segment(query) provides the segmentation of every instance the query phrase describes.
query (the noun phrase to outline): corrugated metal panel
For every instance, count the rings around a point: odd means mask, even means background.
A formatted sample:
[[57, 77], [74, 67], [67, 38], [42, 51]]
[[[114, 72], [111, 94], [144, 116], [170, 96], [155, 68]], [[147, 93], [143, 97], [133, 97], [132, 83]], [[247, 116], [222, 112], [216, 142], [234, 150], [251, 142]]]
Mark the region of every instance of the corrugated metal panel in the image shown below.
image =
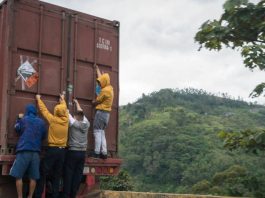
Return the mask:
[[[3, 25], [4, 21], [4, 9], [2, 5], [1, 4], [0, 11], [0, 70], [2, 70], [3, 62], [2, 64], [3, 58], [3, 43], [4, 45], [3, 40], [3, 35], [4, 29], [3, 31], [4, 23]], [[0, 113], [1, 111], [2, 107], [1, 103], [2, 105], [1, 98], [3, 97], [0, 97]], [[2, 82], [0, 85], [0, 93], [2, 93]], [[2, 79], [2, 77], [3, 73], [1, 71], [0, 75], [0, 79]], [[1, 122], [0, 124], [0, 129], [1, 127]]]
[[0, 103], [1, 105], [1, 119], [0, 123], [1, 127], [0, 134], [1, 139], [0, 140], [1, 148], [1, 152], [5, 152], [5, 149], [7, 145], [6, 136], [7, 138], [7, 121], [9, 113], [8, 110], [9, 101], [7, 95], [7, 94], [9, 90], [9, 66], [11, 58], [10, 55], [10, 47], [12, 43], [12, 35], [11, 31], [12, 27], [12, 12], [9, 11], [12, 10], [13, 4], [13, 0], [9, 0], [11, 1], [4, 1], [1, 5], [1, 25], [2, 27], [0, 31], [1, 31], [1, 48], [0, 46], [1, 52], [0, 58], [1, 80], [0, 84], [1, 90]]
[[[5, 23], [4, 25], [5, 19], [5, 11], [6, 9], [4, 4], [1, 4], [0, 11], [0, 70], [2, 71], [3, 69], [3, 65], [4, 57], [3, 59], [4, 51], [3, 52], [5, 43], [4, 36], [5, 30], [4, 32]], [[3, 102], [2, 104], [3, 92], [3, 88], [2, 90], [3, 83], [0, 83], [0, 94], [1, 92], [0, 101], [0, 119], [1, 117], [0, 125], [0, 129], [2, 132], [1, 124], [2, 126], [2, 116], [3, 116], [2, 112], [2, 108]], [[3, 72], [1, 72], [0, 73], [0, 79], [3, 79]], [[1, 141], [2, 136], [0, 134], [0, 143]]]
[[[9, 36], [12, 40], [10, 49], [5, 48], [8, 55], [5, 54], [4, 46], [8, 45], [2, 41], [0, 65], [1, 73], [3, 74], [5, 64], [2, 62], [8, 60], [7, 66], [9, 79], [5, 79], [0, 82], [0, 91], [7, 82], [8, 87], [4, 87], [2, 91], [2, 100], [5, 99], [10, 103], [4, 103], [0, 110], [4, 111], [2, 107], [6, 108], [5, 115], [1, 117], [1, 124], [7, 123], [7, 130], [3, 126], [1, 129], [1, 138], [3, 138], [3, 130], [7, 131], [7, 139], [1, 141], [2, 148], [6, 143], [10, 147], [14, 146], [18, 138], [14, 131], [13, 127], [17, 114], [24, 111], [25, 105], [29, 103], [35, 103], [35, 97], [36, 93], [41, 94], [50, 111], [52, 111], [58, 100], [58, 94], [68, 90], [67, 94], [69, 109], [73, 112], [72, 99], [77, 98], [80, 102], [86, 114], [92, 124], [94, 115], [94, 109], [91, 102], [95, 97], [95, 83], [96, 77], [95, 64], [99, 65], [100, 69], [110, 74], [115, 95], [113, 109], [109, 126], [106, 133], [107, 135], [108, 149], [112, 152], [117, 152], [118, 135], [119, 77], [119, 24], [114, 22], [49, 4], [33, 0], [21, 0], [15, 2], [13, 7], [10, 7], [9, 19], [6, 19], [5, 15], [7, 5], [3, 4], [0, 14], [1, 18], [0, 26], [2, 26], [0, 35], [5, 41]], [[29, 89], [22, 80], [17, 78], [17, 70], [21, 64], [27, 60], [33, 64], [35, 69], [39, 74], [39, 81]], [[93, 150], [93, 136], [91, 127], [89, 133], [89, 150]], [[7, 26], [9, 31], [6, 35], [2, 33]], [[8, 27], [5, 21], [7, 20], [13, 21]], [[9, 96], [3, 94], [8, 90]], [[7, 1], [11, 5], [12, 0]]]

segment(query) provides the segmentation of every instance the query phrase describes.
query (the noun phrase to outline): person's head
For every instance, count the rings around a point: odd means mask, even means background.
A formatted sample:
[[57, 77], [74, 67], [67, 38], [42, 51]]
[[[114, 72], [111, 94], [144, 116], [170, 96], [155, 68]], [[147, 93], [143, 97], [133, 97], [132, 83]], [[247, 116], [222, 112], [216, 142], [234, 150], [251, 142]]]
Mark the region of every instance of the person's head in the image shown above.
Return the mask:
[[54, 111], [54, 115], [58, 117], [65, 117], [67, 113], [67, 108], [66, 110], [65, 105], [59, 104], [55, 106]]
[[26, 107], [25, 112], [25, 116], [36, 116], [37, 114], [37, 110], [35, 106], [36, 105], [30, 104], [29, 103]]
[[84, 117], [84, 115], [83, 111], [76, 111], [74, 114], [74, 118], [79, 121], [82, 121]]
[[108, 73], [105, 73], [101, 75], [97, 80], [99, 83], [99, 84], [101, 87], [102, 88], [107, 87], [105, 86], [110, 85], [110, 77]]

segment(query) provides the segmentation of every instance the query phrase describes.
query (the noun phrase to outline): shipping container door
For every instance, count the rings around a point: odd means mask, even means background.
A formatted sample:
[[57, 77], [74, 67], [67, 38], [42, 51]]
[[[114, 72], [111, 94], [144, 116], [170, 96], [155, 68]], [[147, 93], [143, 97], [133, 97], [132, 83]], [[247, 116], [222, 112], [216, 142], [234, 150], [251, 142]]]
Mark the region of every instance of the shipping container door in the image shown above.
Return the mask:
[[[58, 96], [66, 87], [66, 74], [67, 74], [65, 65], [66, 59], [66, 55], [67, 41], [66, 37], [67, 23], [65, 19], [65, 12], [54, 11], [46, 9], [45, 5], [37, 1], [22, 1], [16, 1], [14, 8], [14, 18], [12, 31], [14, 32], [12, 55], [12, 59], [10, 67], [11, 72], [10, 87], [10, 94], [8, 122], [8, 140], [9, 144], [14, 145], [17, 141], [17, 136], [14, 131], [14, 125], [16, 117], [20, 112], [24, 112], [25, 106], [30, 103], [36, 103], [35, 96], [37, 93], [42, 95], [42, 98], [50, 111], [53, 112], [53, 107], [58, 103]], [[36, 74], [32, 81], [30, 79], [32, 74]]]
[[73, 97], [78, 99], [85, 111], [86, 116], [90, 119], [91, 125], [88, 136], [89, 150], [93, 150], [94, 146], [93, 125], [92, 125], [95, 112], [91, 102], [96, 98], [95, 89], [96, 77], [95, 64], [97, 64], [101, 71], [109, 73], [111, 80], [111, 85], [113, 86], [115, 95], [109, 125], [106, 131], [106, 135], [108, 147], [108, 150], [114, 153], [117, 153], [118, 129], [118, 97], [119, 95], [118, 76], [119, 36], [117, 23], [114, 23], [100, 20], [89, 16], [85, 17], [86, 16], [73, 15], [72, 19], [72, 24], [71, 35], [73, 36], [72, 41], [73, 56], [71, 68], [71, 73], [72, 85], [69, 86], [74, 88], [72, 93]]

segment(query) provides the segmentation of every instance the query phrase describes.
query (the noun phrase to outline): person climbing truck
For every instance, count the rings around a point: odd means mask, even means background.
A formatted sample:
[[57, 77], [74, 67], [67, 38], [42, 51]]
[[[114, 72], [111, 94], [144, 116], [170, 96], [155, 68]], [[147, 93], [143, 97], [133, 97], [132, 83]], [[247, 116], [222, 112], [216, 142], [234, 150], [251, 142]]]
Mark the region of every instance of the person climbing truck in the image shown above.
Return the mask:
[[38, 180], [40, 176], [39, 170], [40, 160], [40, 155], [39, 157], [41, 151], [42, 141], [46, 136], [46, 128], [44, 120], [43, 120], [37, 116], [37, 110], [34, 104], [30, 104], [26, 106], [25, 115], [19, 113], [15, 126], [15, 130], [19, 136], [19, 140], [16, 147], [16, 158], [12, 167], [10, 171], [10, 175], [16, 178], [16, 185], [18, 198], [22, 198], [23, 194], [22, 190], [23, 186], [23, 178], [26, 174], [29, 179], [29, 191], [28, 198], [32, 198], [36, 185], [36, 180]]
[[76, 111], [73, 117], [69, 112], [69, 123], [70, 125], [68, 139], [68, 149], [66, 153], [65, 161], [64, 165], [63, 184], [64, 184], [63, 191], [63, 198], [75, 198], [77, 194], [81, 181], [83, 175], [83, 171], [85, 162], [88, 139], [87, 140], [88, 131], [90, 124], [83, 111], [77, 99], [73, 99], [76, 107]]
[[69, 115], [66, 104], [63, 94], [60, 94], [59, 103], [55, 106], [54, 110], [54, 114], [51, 114], [41, 99], [41, 95], [36, 95], [36, 98], [40, 112], [49, 124], [48, 137], [48, 147], [45, 153], [44, 159], [41, 164], [41, 175], [40, 179], [37, 183], [37, 187], [35, 193], [35, 198], [40, 198], [43, 192], [47, 176], [50, 175], [52, 176], [52, 198], [56, 198], [59, 196], [60, 178], [62, 174], [65, 156], [66, 148], [68, 137]]
[[105, 130], [108, 125], [111, 110], [114, 96], [114, 93], [113, 88], [110, 83], [110, 77], [108, 73], [101, 73], [98, 66], [96, 64], [97, 77], [97, 81], [100, 86], [101, 89], [98, 96], [97, 96], [95, 101], [91, 102], [96, 106], [96, 112], [93, 125], [93, 129], [95, 141], [95, 147], [93, 156], [94, 158], [98, 158], [107, 159], [107, 144], [105, 134]]

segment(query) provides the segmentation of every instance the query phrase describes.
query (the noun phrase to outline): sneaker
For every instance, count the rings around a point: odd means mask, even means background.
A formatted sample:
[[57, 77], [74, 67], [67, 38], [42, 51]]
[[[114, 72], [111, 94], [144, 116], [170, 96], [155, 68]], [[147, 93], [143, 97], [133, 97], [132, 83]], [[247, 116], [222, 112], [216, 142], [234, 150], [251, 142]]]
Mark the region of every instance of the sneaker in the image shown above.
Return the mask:
[[92, 155], [92, 159], [93, 158], [99, 159], [100, 158], [100, 154], [93, 153]]
[[101, 154], [100, 153], [100, 158], [103, 159], [107, 159], [109, 157], [107, 155]]

